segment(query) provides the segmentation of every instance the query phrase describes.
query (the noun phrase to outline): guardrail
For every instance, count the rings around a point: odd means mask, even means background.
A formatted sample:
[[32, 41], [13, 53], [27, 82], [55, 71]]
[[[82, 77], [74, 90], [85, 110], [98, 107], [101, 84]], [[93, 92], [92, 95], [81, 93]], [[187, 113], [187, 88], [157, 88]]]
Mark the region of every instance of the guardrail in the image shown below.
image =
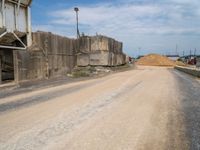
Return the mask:
[[200, 79], [200, 69], [198, 68], [185, 67], [179, 66], [175, 66], [175, 69], [179, 70], [188, 74], [192, 75], [196, 77], [199, 77]]

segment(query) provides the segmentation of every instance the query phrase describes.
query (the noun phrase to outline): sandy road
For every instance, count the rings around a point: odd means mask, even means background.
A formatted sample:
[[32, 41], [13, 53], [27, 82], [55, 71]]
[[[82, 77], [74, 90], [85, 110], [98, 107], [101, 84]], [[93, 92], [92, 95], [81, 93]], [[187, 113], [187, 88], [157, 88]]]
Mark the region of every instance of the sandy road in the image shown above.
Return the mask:
[[50, 87], [39, 90], [29, 91], [8, 96], [0, 99], [0, 149], [19, 150], [45, 149], [52, 150], [111, 150], [170, 150], [200, 150], [200, 82], [196, 79], [172, 69], [164, 68], [143, 67], [138, 69], [114, 74], [101, 78], [61, 85], [54, 87]]

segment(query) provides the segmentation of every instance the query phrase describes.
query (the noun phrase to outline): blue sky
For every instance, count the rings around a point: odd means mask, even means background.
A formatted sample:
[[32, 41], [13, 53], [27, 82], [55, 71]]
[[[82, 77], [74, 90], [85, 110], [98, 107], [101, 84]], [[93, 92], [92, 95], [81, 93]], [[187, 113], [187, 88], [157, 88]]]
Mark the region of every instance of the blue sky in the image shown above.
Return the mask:
[[150, 53], [171, 54], [175, 54], [176, 45], [178, 45], [178, 53], [183, 55], [183, 51], [188, 55], [190, 50], [194, 51], [195, 47], [200, 54], [200, 0], [100, 0], [102, 1], [93, 0], [33, 0], [32, 6], [32, 19], [33, 31], [41, 30], [42, 31], [47, 31], [69, 37], [76, 37], [75, 15], [73, 8], [76, 6], [80, 8], [79, 18], [80, 16], [80, 32], [83, 32], [87, 35], [95, 35], [96, 33], [112, 37], [124, 43], [124, 51], [130, 55], [135, 56]]

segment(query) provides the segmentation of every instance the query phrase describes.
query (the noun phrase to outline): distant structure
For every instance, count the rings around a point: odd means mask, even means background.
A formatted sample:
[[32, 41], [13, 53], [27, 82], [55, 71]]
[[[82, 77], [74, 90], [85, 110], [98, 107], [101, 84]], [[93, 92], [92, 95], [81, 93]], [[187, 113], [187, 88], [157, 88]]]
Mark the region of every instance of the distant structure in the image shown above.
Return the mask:
[[171, 60], [175, 61], [179, 59], [181, 57], [178, 55], [166, 55], [166, 57], [167, 57]]

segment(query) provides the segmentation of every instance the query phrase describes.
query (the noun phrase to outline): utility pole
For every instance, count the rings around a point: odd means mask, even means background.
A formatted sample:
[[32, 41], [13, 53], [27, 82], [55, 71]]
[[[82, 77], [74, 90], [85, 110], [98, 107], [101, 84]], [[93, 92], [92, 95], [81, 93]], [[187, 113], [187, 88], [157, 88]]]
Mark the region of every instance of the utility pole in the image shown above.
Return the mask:
[[196, 49], [195, 47], [194, 56], [196, 56]]
[[139, 47], [138, 50], [138, 58], [140, 55], [141, 47]]
[[178, 55], [178, 45], [176, 43], [176, 55]]
[[78, 16], [79, 8], [77, 7], [75, 7], [74, 10], [76, 13], [76, 20], [77, 26], [76, 24], [77, 28], [77, 40], [80, 36], [79, 27], [79, 20]]

